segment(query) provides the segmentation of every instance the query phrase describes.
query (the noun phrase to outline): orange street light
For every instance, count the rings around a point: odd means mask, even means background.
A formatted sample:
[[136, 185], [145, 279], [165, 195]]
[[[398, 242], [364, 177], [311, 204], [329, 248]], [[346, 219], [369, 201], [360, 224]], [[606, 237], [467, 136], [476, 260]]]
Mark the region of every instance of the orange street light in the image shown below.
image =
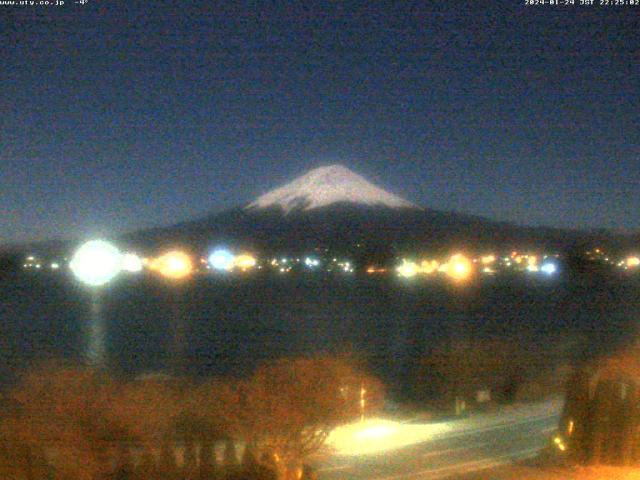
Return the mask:
[[193, 264], [189, 255], [182, 251], [176, 250], [168, 252], [150, 262], [150, 269], [157, 271], [164, 277], [174, 280], [180, 280], [190, 276], [193, 270]]

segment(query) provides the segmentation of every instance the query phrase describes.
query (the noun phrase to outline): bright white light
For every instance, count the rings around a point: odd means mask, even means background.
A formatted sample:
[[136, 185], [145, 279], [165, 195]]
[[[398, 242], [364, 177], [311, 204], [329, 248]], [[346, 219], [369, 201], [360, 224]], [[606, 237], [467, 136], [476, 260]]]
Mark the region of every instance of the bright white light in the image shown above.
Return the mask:
[[59, 264], [55, 262], [52, 262], [50, 266], [52, 270], [56, 270], [59, 269]]
[[305, 265], [306, 265], [310, 268], [314, 267], [319, 265], [319, 260], [311, 257], [306, 257], [304, 261]]
[[122, 270], [132, 273], [137, 273], [141, 272], [143, 268], [143, 264], [141, 258], [137, 255], [132, 253], [128, 253], [123, 256], [122, 261]]
[[403, 259], [403, 261], [401, 265], [397, 267], [397, 271], [399, 276], [406, 278], [411, 278], [417, 275], [419, 268], [416, 263], [411, 261], [407, 261]]
[[554, 263], [550, 262], [544, 262], [540, 268], [540, 271], [548, 275], [551, 275], [557, 272], [557, 267]]
[[75, 276], [84, 283], [91, 286], [100, 286], [105, 284], [112, 280], [120, 271], [122, 262], [122, 256], [118, 249], [110, 243], [100, 240], [95, 240], [84, 243], [76, 252], [70, 263], [70, 267]]
[[208, 259], [210, 265], [215, 269], [221, 271], [228, 271], [232, 269], [234, 264], [234, 256], [229, 250], [220, 248], [213, 251]]
[[378, 453], [424, 442], [432, 439], [436, 436], [450, 430], [450, 426], [442, 423], [436, 424], [405, 424], [383, 419], [374, 418], [336, 428], [327, 439], [327, 445], [341, 455], [365, 455]]

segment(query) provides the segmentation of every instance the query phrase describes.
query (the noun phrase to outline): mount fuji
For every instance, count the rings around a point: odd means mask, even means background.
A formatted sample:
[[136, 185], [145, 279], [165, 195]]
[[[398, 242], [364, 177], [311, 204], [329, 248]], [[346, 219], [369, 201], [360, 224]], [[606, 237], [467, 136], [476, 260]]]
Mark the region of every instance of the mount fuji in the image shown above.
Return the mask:
[[280, 207], [286, 214], [297, 208], [307, 211], [339, 203], [343, 203], [395, 208], [417, 208], [413, 204], [372, 184], [363, 177], [340, 165], [332, 165], [315, 169], [283, 186], [264, 194], [245, 208], [250, 209]]
[[196, 251], [204, 251], [214, 245], [225, 244], [264, 253], [303, 253], [318, 249], [347, 253], [369, 259], [392, 255], [405, 251], [414, 252], [465, 248], [470, 250], [524, 248], [528, 247], [562, 249], [586, 238], [597, 238], [584, 232], [541, 227], [529, 227], [494, 221], [482, 217], [459, 213], [438, 211], [418, 206], [375, 185], [360, 175], [341, 165], [331, 165], [314, 169], [284, 185], [272, 190], [243, 206], [172, 226], [144, 231], [129, 235], [125, 239], [146, 249], [159, 249], [171, 244], [190, 246]]
[[[462, 213], [439, 211], [416, 205], [375, 185], [360, 175], [341, 165], [331, 165], [314, 169], [242, 206], [170, 226], [148, 229], [120, 236], [118, 240], [128, 247], [151, 254], [173, 246], [187, 248], [202, 255], [215, 245], [226, 245], [237, 250], [245, 249], [262, 255], [279, 254], [305, 254], [315, 251], [348, 256], [360, 264], [382, 263], [403, 254], [442, 253], [463, 249], [470, 252], [503, 251], [526, 249], [582, 252], [596, 245], [615, 250], [628, 249], [640, 243], [640, 234], [623, 234], [605, 231], [585, 231], [516, 225]], [[17, 269], [25, 253], [37, 251], [58, 256], [66, 254], [81, 241], [68, 239], [25, 245], [15, 245], [0, 251], [0, 275], [7, 260]]]

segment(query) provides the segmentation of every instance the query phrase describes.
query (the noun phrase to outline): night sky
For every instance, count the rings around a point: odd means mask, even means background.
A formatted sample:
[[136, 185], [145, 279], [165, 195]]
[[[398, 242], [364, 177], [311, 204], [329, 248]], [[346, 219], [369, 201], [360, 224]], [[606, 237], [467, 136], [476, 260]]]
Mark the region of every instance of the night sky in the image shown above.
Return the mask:
[[[0, 6], [0, 243], [49, 238], [109, 234], [176, 222], [244, 203], [311, 168], [330, 163], [342, 163], [410, 201], [435, 209], [456, 210], [523, 224], [624, 229], [640, 228], [640, 6], [574, 7], [524, 6], [524, 0], [485, 2], [389, 2], [283, 3], [276, 9], [264, 2], [116, 1], [91, 0], [82, 7], [69, 1], [65, 7]], [[474, 5], [492, 3], [490, 10]]]

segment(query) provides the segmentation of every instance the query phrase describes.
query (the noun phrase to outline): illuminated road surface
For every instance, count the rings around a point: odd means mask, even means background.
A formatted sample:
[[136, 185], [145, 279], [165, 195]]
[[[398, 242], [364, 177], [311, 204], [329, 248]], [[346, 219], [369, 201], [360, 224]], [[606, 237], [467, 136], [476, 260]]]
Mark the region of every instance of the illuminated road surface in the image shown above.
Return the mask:
[[561, 399], [505, 409], [499, 412], [475, 415], [469, 418], [436, 424], [392, 423], [371, 421], [358, 431], [355, 427], [331, 439], [334, 453], [325, 453], [315, 464], [320, 480], [345, 479], [389, 480], [412, 479], [438, 479], [459, 476], [536, 456], [541, 449], [547, 445], [557, 425], [562, 404]]

